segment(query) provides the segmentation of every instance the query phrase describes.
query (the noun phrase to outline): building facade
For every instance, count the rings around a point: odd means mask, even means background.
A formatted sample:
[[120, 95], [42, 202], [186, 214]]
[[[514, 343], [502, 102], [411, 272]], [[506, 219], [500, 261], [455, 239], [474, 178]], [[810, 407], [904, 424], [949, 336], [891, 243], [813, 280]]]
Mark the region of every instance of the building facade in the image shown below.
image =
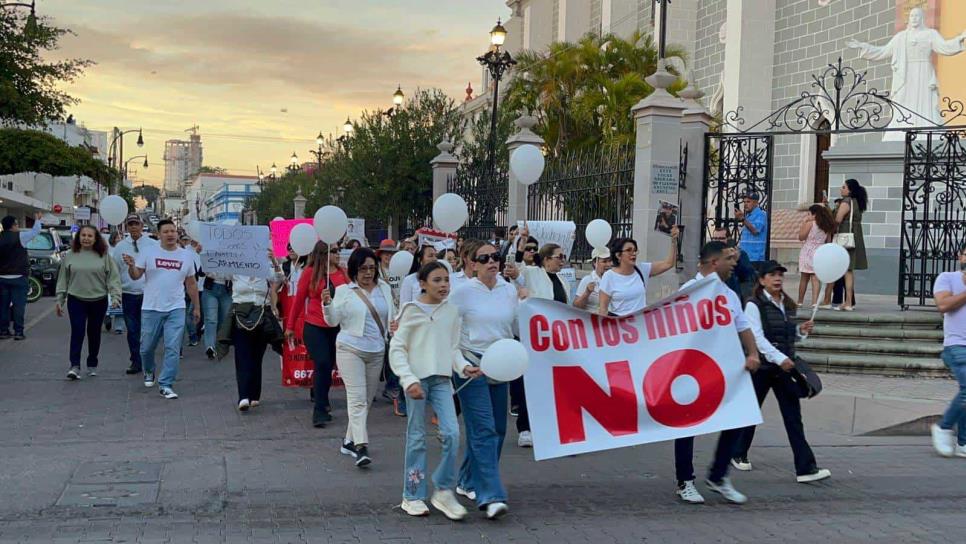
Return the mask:
[[185, 180], [198, 173], [203, 163], [203, 151], [201, 137], [196, 127], [192, 127], [192, 133], [188, 140], [172, 139], [165, 142], [164, 156], [165, 174], [163, 188], [168, 193], [183, 193], [183, 185]]
[[186, 181], [184, 185], [184, 196], [179, 205], [182, 212], [179, 216], [184, 220], [218, 221], [227, 220], [240, 220], [242, 210], [259, 191], [258, 178], [254, 176], [244, 176], [224, 174], [197, 174]]

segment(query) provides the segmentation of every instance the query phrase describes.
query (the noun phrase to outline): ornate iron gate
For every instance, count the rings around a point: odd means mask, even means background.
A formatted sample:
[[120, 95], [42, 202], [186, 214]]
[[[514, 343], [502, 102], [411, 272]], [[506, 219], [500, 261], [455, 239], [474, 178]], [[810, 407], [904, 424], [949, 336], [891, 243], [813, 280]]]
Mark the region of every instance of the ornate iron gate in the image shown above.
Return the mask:
[[768, 238], [766, 242], [766, 256], [770, 252], [772, 186], [774, 137], [769, 134], [732, 134], [706, 133], [703, 198], [702, 244], [717, 230], [726, 229], [729, 237], [739, 238], [742, 222], [735, 218], [735, 212], [741, 205], [741, 196], [747, 192], [755, 192], [761, 197], [760, 206], [768, 218]]
[[447, 191], [460, 195], [467, 203], [469, 218], [461, 232], [464, 237], [485, 240], [492, 239], [497, 226], [506, 226], [508, 198], [508, 172], [499, 166], [494, 173], [485, 162], [474, 165], [460, 165], [455, 175], [448, 178]]
[[966, 240], [966, 129], [937, 129], [907, 132], [906, 137], [900, 246], [899, 305], [905, 310], [910, 304], [925, 305], [927, 298], [932, 298], [932, 285], [939, 273], [958, 268], [958, 252]]

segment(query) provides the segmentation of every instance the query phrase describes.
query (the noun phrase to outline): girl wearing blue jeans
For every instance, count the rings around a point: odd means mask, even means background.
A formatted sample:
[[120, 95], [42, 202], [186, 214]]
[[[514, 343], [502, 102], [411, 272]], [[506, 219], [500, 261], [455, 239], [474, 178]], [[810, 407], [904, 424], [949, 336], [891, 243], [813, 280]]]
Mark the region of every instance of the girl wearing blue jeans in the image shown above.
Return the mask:
[[459, 348], [460, 320], [457, 309], [445, 301], [450, 289], [448, 271], [442, 263], [432, 262], [421, 267], [417, 275], [422, 294], [401, 308], [398, 328], [390, 343], [389, 361], [407, 397], [408, 419], [404, 468], [402, 509], [411, 516], [428, 516], [426, 474], [427, 466], [425, 436], [426, 404], [431, 406], [438, 419], [443, 451], [433, 477], [435, 491], [431, 499], [432, 505], [453, 521], [463, 519], [468, 512], [458, 501], [454, 492], [456, 486], [459, 433], [450, 374], [454, 371], [466, 377], [480, 376], [480, 370], [466, 362]]

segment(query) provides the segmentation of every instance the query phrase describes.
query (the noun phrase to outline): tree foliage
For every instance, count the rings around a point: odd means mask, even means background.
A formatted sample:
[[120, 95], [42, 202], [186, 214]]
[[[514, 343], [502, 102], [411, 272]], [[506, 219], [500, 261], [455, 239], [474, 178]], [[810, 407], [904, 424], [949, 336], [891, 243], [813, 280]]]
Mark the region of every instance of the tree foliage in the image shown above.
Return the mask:
[[131, 191], [132, 196], [142, 198], [151, 206], [157, 209], [160, 196], [160, 190], [158, 187], [150, 185], [141, 185], [139, 186], [135, 186]]
[[[654, 90], [644, 79], [657, 70], [658, 50], [651, 35], [638, 32], [626, 39], [610, 34], [600, 36], [589, 34], [574, 43], [560, 42], [551, 44], [546, 51], [538, 52], [527, 51], [520, 54], [502, 106], [511, 111], [532, 111], [539, 121], [536, 131], [545, 141], [552, 157], [570, 151], [595, 147], [603, 144], [626, 144], [634, 141], [634, 125], [630, 109]], [[685, 53], [680, 48], [668, 47], [667, 56], [685, 59]], [[683, 81], [670, 88], [672, 93], [683, 87]]]
[[205, 165], [200, 167], [198, 171], [199, 174], [227, 174], [228, 170], [224, 168], [216, 166], [209, 166]]
[[14, 125], [37, 126], [48, 120], [65, 118], [65, 109], [78, 100], [58, 88], [62, 83], [74, 81], [88, 67], [92, 65], [92, 61], [81, 59], [49, 61], [46, 54], [57, 49], [60, 38], [71, 31], [53, 26], [45, 16], [37, 18], [35, 24], [28, 25], [27, 17], [22, 10], [0, 9], [0, 126], [10, 126]]
[[32, 172], [45, 173], [54, 176], [67, 176], [78, 175], [87, 176], [100, 183], [107, 183], [118, 178], [118, 172], [94, 157], [90, 149], [82, 146], [74, 147], [70, 146], [60, 139], [46, 132], [12, 128], [0, 128], [0, 174], [14, 174], [22, 172]]

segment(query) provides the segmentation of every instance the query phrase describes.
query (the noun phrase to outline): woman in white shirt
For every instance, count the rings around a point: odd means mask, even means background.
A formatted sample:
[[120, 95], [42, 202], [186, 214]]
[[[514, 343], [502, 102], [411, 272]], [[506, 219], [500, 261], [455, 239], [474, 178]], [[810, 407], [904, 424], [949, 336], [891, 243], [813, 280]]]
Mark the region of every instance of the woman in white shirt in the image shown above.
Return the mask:
[[417, 276], [418, 270], [424, 265], [437, 260], [437, 256], [435, 248], [430, 245], [424, 245], [419, 248], [416, 254], [410, 269], [410, 273], [403, 279], [400, 289], [399, 302], [400, 306], [417, 299], [421, 293], [421, 289]]
[[638, 247], [636, 240], [628, 238], [617, 238], [609, 244], [613, 268], [603, 274], [599, 287], [599, 305], [597, 310], [600, 315], [626, 316], [643, 310], [646, 306], [646, 278], [657, 276], [675, 267], [677, 256], [678, 228], [674, 227], [671, 232], [671, 242], [668, 257], [663, 261], [652, 263], [637, 263]]
[[[468, 380], [454, 373], [454, 379], [457, 384], [466, 433], [466, 450], [456, 491], [476, 502], [490, 520], [499, 518], [508, 512], [507, 495], [499, 474], [499, 459], [506, 431], [508, 395], [507, 383], [484, 379]], [[481, 244], [472, 256], [475, 277], [454, 290], [448, 301], [456, 306], [462, 321], [460, 348], [469, 362], [477, 366], [483, 353], [497, 340], [513, 338], [519, 301], [516, 287], [499, 277], [500, 257], [497, 248], [490, 244]]]
[[270, 253], [270, 258], [275, 272], [270, 279], [238, 275], [229, 276], [232, 282], [231, 303], [227, 320], [219, 327], [218, 338], [223, 337], [223, 330], [230, 330], [231, 344], [234, 348], [234, 357], [238, 395], [238, 409], [244, 412], [260, 404], [262, 381], [262, 365], [264, 354], [270, 345], [278, 354], [282, 352], [281, 326], [278, 322], [277, 305], [277, 286], [284, 278], [277, 262]]
[[592, 253], [593, 270], [587, 275], [582, 278], [578, 285], [577, 292], [577, 296], [573, 302], [574, 306], [581, 309], [586, 309], [592, 312], [597, 312], [599, 309], [599, 291], [598, 287], [601, 281], [602, 277], [612, 266], [610, 250], [606, 248], [595, 248]]
[[324, 320], [331, 326], [341, 326], [336, 342], [336, 360], [346, 389], [348, 421], [346, 434], [340, 452], [353, 458], [357, 467], [367, 467], [372, 461], [368, 451], [367, 416], [373, 400], [376, 394], [385, 354], [387, 340], [396, 327], [395, 321], [389, 321], [395, 312], [391, 289], [388, 284], [379, 278], [377, 257], [370, 248], [358, 248], [351, 255], [348, 262], [349, 284], [340, 286], [336, 289], [334, 301], [326, 289], [322, 294]]

